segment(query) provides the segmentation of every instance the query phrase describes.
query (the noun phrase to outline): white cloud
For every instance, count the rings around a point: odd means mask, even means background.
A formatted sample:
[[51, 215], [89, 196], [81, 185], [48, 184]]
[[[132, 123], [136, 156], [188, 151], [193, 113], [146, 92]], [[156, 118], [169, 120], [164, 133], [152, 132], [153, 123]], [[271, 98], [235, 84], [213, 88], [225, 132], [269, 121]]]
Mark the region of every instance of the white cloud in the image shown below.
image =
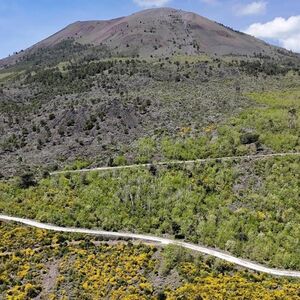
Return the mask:
[[170, 0], [133, 0], [136, 4], [144, 8], [157, 7], [161, 7], [165, 5], [170, 2], [172, 1]]
[[265, 13], [267, 6], [267, 2], [263, 1], [255, 1], [246, 5], [239, 5], [235, 7], [237, 15], [243, 16], [252, 15], [257, 15]]
[[217, 0], [201, 0], [201, 2], [205, 3], [210, 5], [219, 4], [219, 1]]
[[266, 23], [255, 23], [249, 26], [250, 27], [244, 32], [260, 38], [272, 39], [277, 41], [284, 47], [288, 49], [293, 51], [300, 52], [300, 15], [296, 15], [286, 19], [281, 17], [278, 17], [271, 21]]

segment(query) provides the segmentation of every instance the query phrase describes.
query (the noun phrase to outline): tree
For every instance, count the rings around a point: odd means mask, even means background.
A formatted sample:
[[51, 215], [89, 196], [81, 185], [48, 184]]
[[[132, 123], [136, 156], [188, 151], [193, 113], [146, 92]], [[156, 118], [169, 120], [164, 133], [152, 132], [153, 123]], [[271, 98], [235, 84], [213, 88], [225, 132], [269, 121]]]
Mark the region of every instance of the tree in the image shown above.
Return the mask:
[[32, 186], [34, 186], [36, 185], [36, 181], [34, 177], [33, 173], [25, 173], [24, 175], [20, 176], [19, 180], [19, 184], [18, 184], [20, 188], [26, 189]]
[[155, 165], [151, 164], [150, 169], [149, 167], [149, 172], [154, 176], [158, 175], [157, 174], [157, 169]]
[[241, 143], [245, 145], [254, 143], [258, 142], [260, 136], [258, 134], [252, 133], [246, 133], [242, 135], [241, 135], [240, 139]]

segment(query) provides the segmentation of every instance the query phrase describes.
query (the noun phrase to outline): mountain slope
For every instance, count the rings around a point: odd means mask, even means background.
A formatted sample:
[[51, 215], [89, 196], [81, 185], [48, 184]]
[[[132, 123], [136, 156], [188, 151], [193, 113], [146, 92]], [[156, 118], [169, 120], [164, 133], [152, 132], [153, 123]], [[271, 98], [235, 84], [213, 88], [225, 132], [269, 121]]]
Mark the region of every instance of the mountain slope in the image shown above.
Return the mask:
[[71, 38], [80, 43], [97, 45], [104, 43], [120, 51], [126, 51], [126, 47], [144, 54], [151, 54], [157, 45], [157, 53], [162, 54], [170, 54], [177, 50], [181, 50], [189, 54], [193, 54], [200, 50], [211, 53], [224, 54], [236, 53], [237, 54], [252, 54], [255, 52], [262, 52], [271, 50], [270, 46], [256, 39], [241, 33], [229, 29], [196, 14], [176, 10], [167, 8], [161, 9], [153, 9], [140, 12], [130, 16], [109, 21], [95, 21], [77, 22], [70, 25], [58, 33], [36, 45], [38, 47], [48, 47], [66, 39]]
[[84, 45], [106, 45], [112, 50], [115, 55], [126, 55], [157, 56], [177, 54], [186, 55], [191, 55], [198, 54], [202, 52], [211, 54], [224, 55], [234, 54], [237, 55], [250, 55], [261, 54], [271, 56], [278, 54], [278, 48], [269, 45], [262, 41], [248, 35], [233, 30], [220, 24], [216, 23], [194, 13], [186, 12], [169, 8], [160, 8], [142, 11], [129, 16], [106, 21], [92, 21], [76, 22], [70, 25], [46, 39], [40, 42], [23, 52], [4, 60], [0, 61], [0, 65], [9, 64], [21, 58], [26, 54], [33, 53], [39, 49], [52, 47], [66, 40], [72, 40]]

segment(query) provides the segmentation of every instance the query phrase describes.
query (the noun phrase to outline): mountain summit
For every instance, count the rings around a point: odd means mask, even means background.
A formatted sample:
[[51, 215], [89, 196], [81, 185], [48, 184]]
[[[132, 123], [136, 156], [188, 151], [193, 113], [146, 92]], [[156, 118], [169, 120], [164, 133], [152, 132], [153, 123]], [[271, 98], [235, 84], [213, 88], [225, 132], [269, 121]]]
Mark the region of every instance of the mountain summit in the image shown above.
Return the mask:
[[160, 8], [158, 9], [151, 9], [142, 11], [126, 17], [103, 21], [79, 21], [72, 24], [21, 53], [9, 59], [11, 61], [21, 57], [25, 54], [32, 53], [42, 48], [47, 48], [55, 46], [64, 41], [69, 40], [74, 41], [82, 45], [90, 45], [94, 46], [105, 45], [116, 55], [138, 55], [145, 56], [192, 55], [203, 53], [222, 55], [252, 55], [259, 54], [271, 56], [278, 52], [278, 48], [271, 46], [264, 42], [253, 37], [237, 31], [191, 12], [187, 12], [170, 8]]
[[251, 54], [258, 52], [270, 51], [270, 46], [261, 41], [249, 36], [231, 29], [193, 13], [167, 8], [161, 8], [146, 10], [129, 16], [107, 21], [87, 21], [74, 23], [38, 44], [37, 47], [47, 47], [52, 46], [66, 39], [73, 39], [77, 42], [84, 44], [92, 44], [94, 45], [105, 44], [116, 51], [123, 52], [135, 51], [143, 55], [148, 55], [152, 54], [157, 55], [164, 54], [169, 55], [173, 53], [191, 54], [195, 54], [200, 51], [222, 55], [227, 54]]

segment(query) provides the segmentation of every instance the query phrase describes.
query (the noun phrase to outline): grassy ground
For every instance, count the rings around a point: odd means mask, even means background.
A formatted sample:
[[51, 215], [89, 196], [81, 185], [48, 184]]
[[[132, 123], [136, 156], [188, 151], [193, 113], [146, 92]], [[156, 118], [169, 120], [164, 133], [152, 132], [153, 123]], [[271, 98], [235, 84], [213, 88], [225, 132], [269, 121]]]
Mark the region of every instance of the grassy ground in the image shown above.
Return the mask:
[[8, 79], [12, 78], [17, 75], [19, 74], [12, 72], [0, 72], [0, 81], [4, 81]]

